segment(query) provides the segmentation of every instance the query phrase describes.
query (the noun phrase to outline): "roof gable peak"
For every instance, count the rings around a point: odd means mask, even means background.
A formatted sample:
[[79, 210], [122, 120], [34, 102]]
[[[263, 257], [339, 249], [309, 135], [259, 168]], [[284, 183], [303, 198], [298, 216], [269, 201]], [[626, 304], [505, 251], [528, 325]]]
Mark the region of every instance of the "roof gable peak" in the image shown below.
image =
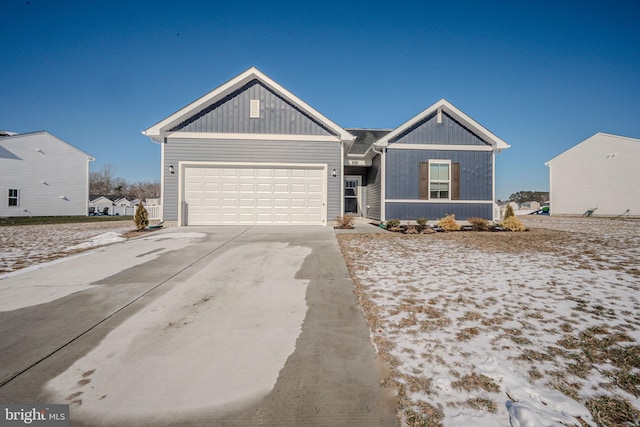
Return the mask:
[[374, 144], [379, 147], [387, 147], [389, 143], [427, 118], [434, 114], [446, 113], [482, 139], [488, 142], [494, 150], [500, 150], [509, 148], [511, 146], [498, 137], [483, 126], [456, 107], [446, 99], [442, 98], [406, 122], [402, 124]]
[[253, 66], [225, 83], [202, 96], [178, 111], [142, 132], [145, 135], [158, 142], [169, 133], [172, 128], [181, 123], [190, 116], [209, 107], [253, 81], [257, 80], [267, 88], [273, 91], [287, 101], [298, 107], [312, 118], [317, 121], [337, 135], [342, 140], [349, 141], [353, 140], [353, 136], [344, 129], [326, 117], [296, 96], [255, 67]]

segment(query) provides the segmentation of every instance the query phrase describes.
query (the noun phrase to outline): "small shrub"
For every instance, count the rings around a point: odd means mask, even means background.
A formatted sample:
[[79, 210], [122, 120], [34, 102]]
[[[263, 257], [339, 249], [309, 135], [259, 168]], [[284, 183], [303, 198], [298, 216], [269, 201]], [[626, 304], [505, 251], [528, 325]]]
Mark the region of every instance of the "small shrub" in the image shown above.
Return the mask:
[[338, 216], [336, 217], [336, 221], [337, 223], [336, 228], [341, 229], [351, 229], [353, 228], [353, 224], [355, 217], [351, 215], [347, 215], [343, 216]]
[[390, 219], [386, 221], [387, 229], [392, 228], [399, 227], [400, 225], [400, 220], [398, 219]]
[[440, 219], [438, 222], [438, 226], [444, 230], [447, 231], [457, 231], [461, 229], [461, 227], [459, 223], [455, 220], [455, 216], [454, 214], [450, 214], [445, 217]]
[[423, 227], [427, 225], [428, 219], [426, 218], [418, 218], [416, 221], [416, 222], [419, 226]]
[[148, 213], [142, 203], [140, 202], [137, 206], [134, 217], [134, 221], [137, 230], [141, 230], [147, 227], [149, 223]]
[[508, 217], [502, 222], [501, 227], [507, 230], [512, 231], [526, 231], [526, 227], [524, 225], [518, 218], [514, 216], [509, 216], [511, 217]]
[[471, 225], [473, 228], [473, 230], [480, 231], [484, 231], [488, 230], [488, 227], [489, 221], [483, 218], [473, 217], [467, 219], [467, 220]]
[[510, 217], [514, 217], [515, 216], [513, 208], [511, 204], [507, 204], [504, 215], [504, 220], [505, 220]]
[[406, 230], [405, 229], [405, 234], [419, 234], [420, 232], [417, 228], [416, 226], [408, 226]]

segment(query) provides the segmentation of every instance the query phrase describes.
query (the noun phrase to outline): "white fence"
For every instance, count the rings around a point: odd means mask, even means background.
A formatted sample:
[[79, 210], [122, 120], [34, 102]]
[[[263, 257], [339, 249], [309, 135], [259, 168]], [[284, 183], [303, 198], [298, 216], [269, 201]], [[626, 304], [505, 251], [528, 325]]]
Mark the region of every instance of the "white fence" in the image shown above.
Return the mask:
[[[148, 218], [151, 220], [161, 220], [162, 218], [162, 207], [161, 205], [158, 205], [154, 206], [145, 206], [145, 208], [148, 214]], [[135, 208], [137, 211], [137, 204]], [[134, 216], [135, 214], [135, 210], [133, 214]]]

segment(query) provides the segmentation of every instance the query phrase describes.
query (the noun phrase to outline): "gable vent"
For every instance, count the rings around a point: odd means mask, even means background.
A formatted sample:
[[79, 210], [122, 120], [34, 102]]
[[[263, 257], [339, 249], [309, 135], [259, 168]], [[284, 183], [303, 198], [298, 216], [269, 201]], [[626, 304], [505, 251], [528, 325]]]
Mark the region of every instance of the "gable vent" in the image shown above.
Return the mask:
[[260, 118], [260, 100], [250, 100], [250, 118]]

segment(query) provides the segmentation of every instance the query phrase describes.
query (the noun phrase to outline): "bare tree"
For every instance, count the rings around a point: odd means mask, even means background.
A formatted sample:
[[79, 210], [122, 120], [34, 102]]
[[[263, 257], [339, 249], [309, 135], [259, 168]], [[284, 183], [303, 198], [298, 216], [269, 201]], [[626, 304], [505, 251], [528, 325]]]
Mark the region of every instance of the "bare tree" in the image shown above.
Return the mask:
[[115, 177], [116, 167], [110, 164], [104, 164], [100, 170], [92, 172], [90, 172], [89, 177], [90, 194], [109, 195], [113, 193], [115, 181], [117, 178]]
[[147, 198], [158, 197], [160, 196], [160, 182], [141, 181], [131, 184], [128, 189], [129, 198], [134, 199], [146, 200]]
[[143, 181], [137, 182], [131, 184], [127, 183], [125, 179], [115, 176], [116, 171], [116, 167], [110, 164], [104, 164], [100, 170], [90, 172], [89, 178], [90, 194], [95, 195], [102, 195], [122, 197], [126, 197], [131, 200], [136, 199], [143, 200], [154, 197], [160, 197], [160, 182]]

